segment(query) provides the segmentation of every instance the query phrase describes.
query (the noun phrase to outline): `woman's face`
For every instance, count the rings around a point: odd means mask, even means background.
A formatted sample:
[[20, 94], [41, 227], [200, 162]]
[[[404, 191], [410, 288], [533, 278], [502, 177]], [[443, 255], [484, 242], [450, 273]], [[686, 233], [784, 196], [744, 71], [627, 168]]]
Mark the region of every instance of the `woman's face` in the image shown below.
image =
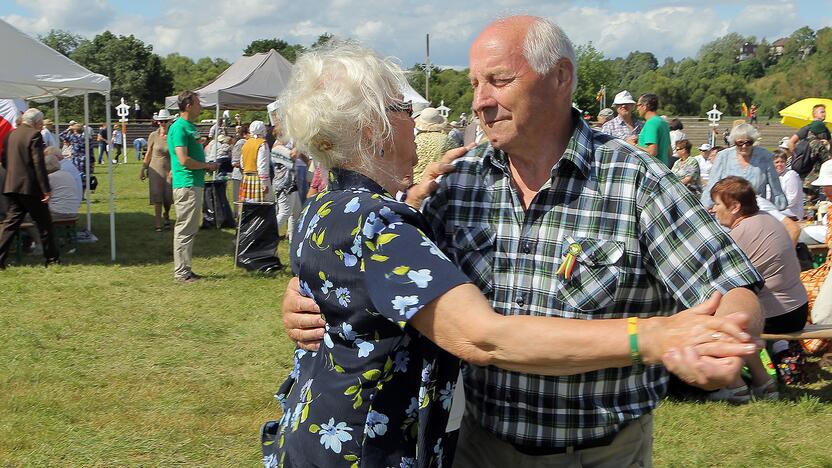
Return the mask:
[[678, 144], [678, 142], [675, 148], [676, 157], [685, 160], [690, 154], [685, 144]]
[[384, 151], [385, 151], [384, 158], [391, 158], [390, 161], [395, 177], [399, 179], [407, 179], [408, 186], [412, 181], [413, 177], [412, 172], [417, 160], [414, 132], [414, 122], [409, 112], [405, 110], [388, 110], [388, 116], [392, 129], [392, 136], [391, 140], [385, 144]]
[[715, 196], [713, 199], [714, 204], [710, 211], [715, 217], [720, 224], [730, 229], [738, 216], [733, 209], [738, 208], [736, 202], [730, 207], [723, 203], [719, 196]]
[[752, 154], [754, 140], [747, 138], [740, 138], [735, 141], [736, 150], [739, 155], [747, 158]]
[[786, 169], [786, 159], [777, 157], [773, 161], [773, 163], [778, 175], [782, 175], [785, 173]]

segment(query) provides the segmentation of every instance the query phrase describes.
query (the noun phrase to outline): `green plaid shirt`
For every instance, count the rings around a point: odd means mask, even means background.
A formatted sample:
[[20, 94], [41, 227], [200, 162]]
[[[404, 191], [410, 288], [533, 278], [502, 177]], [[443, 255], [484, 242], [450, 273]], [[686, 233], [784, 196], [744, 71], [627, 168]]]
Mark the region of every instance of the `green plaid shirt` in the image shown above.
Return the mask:
[[[562, 157], [551, 170], [551, 179], [542, 187], [526, 211], [512, 185], [506, 154], [484, 144], [456, 162], [457, 171], [441, 179], [438, 191], [425, 204], [424, 213], [436, 233], [438, 244], [483, 292], [497, 312], [506, 315], [528, 315], [586, 319], [641, 317], [674, 314], [679, 304], [689, 307], [706, 300], [715, 289], [723, 293], [735, 287], [762, 288], [763, 280], [740, 249], [668, 168], [640, 150], [591, 129], [575, 115], [575, 130]], [[468, 366], [465, 372], [467, 409], [484, 428], [510, 443], [530, 447], [566, 447], [613, 434], [625, 423], [650, 412], [659, 402], [667, 387], [667, 374], [661, 365], [605, 369], [576, 375], [553, 377], [525, 374], [489, 367]], [[556, 273], [572, 243], [580, 245], [580, 253], [568, 281]], [[533, 335], [529, 337], [529, 346], [535, 346]]]

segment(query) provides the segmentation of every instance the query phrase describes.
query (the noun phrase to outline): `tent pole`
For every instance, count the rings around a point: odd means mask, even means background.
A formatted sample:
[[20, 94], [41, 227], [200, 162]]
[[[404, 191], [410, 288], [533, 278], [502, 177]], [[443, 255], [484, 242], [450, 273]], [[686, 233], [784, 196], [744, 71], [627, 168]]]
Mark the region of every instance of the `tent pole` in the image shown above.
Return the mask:
[[84, 187], [87, 207], [87, 231], [91, 234], [91, 213], [90, 186], [90, 157], [89, 136], [86, 131], [89, 127], [89, 93], [85, 92], [84, 97], [84, 114], [85, 126], [84, 130], [85, 146], [85, 162], [86, 186]]
[[[60, 133], [59, 120], [58, 97], [55, 95], [53, 103], [54, 125], [55, 133], [56, 139]], [[59, 150], [60, 148], [60, 142], [59, 144]]]
[[[107, 160], [108, 166], [109, 190], [110, 227], [111, 259], [115, 263], [116, 257], [115, 217], [114, 195], [113, 172], [113, 163], [108, 151], [108, 156]], [[112, 129], [111, 120], [111, 97], [108, 92], [105, 96], [105, 113], [106, 125], [108, 129]]]

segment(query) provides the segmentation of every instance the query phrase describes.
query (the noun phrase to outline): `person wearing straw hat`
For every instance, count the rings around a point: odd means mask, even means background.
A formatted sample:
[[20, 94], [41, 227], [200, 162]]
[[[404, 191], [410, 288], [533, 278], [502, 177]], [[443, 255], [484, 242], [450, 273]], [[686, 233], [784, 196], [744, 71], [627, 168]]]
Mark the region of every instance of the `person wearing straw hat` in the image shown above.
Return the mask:
[[613, 108], [618, 115], [602, 125], [601, 132], [625, 140], [629, 137], [634, 136], [638, 136], [644, 122], [634, 116], [634, 112], [636, 103], [632, 96], [626, 89], [615, 95], [613, 104]]
[[266, 196], [271, 185], [270, 180], [270, 154], [265, 138], [267, 129], [263, 121], [255, 120], [250, 124], [249, 129], [251, 136], [242, 147], [241, 162], [243, 177], [240, 187], [239, 198], [241, 202], [250, 202], [261, 203], [269, 201]]
[[[154, 125], [158, 125], [158, 129], [150, 133], [147, 140], [147, 149], [140, 174], [140, 180], [149, 179], [149, 202], [155, 207], [155, 232], [161, 232], [163, 227], [170, 227], [169, 211], [173, 200], [171, 181], [171, 160], [168, 145], [168, 129], [174, 118], [167, 109], [161, 109], [158, 113], [153, 115]], [[164, 209], [164, 217], [162, 213]]]
[[436, 108], [428, 107], [421, 111], [419, 115], [415, 119], [415, 127], [418, 132], [415, 138], [416, 150], [418, 160], [413, 172], [414, 183], [418, 183], [421, 179], [422, 173], [428, 164], [439, 161], [446, 151], [459, 146], [449, 138], [448, 134], [450, 127], [446, 119]]

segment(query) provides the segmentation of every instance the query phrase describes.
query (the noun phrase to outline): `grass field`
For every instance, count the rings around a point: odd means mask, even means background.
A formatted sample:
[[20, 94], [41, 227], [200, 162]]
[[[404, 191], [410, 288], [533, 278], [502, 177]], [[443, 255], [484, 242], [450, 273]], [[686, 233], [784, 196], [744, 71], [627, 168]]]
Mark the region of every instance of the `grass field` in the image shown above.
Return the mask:
[[[40, 266], [43, 257], [26, 256], [23, 267], [14, 265], [0, 275], [0, 466], [257, 466], [259, 462], [258, 429], [262, 422], [278, 415], [278, 406], [271, 396], [290, 368], [292, 346], [281, 330], [279, 305], [287, 274], [264, 278], [233, 267], [233, 230], [202, 230], [196, 240], [194, 269], [207, 279], [187, 286], [172, 282], [171, 232], [154, 233], [152, 207], [147, 204], [147, 184], [138, 181], [139, 163], [132, 161], [116, 168], [117, 263], [110, 262], [106, 168], [99, 169], [99, 191], [93, 195], [93, 230], [100, 240], [97, 244], [82, 244], [77, 253], [64, 256], [64, 266], [46, 269]], [[814, 368], [810, 384], [786, 390], [786, 401], [738, 406], [690, 401], [665, 400], [657, 411], [655, 422], [655, 461], [658, 466], [832, 466], [832, 372]], [[281, 243], [280, 256], [286, 261], [286, 245]]]

